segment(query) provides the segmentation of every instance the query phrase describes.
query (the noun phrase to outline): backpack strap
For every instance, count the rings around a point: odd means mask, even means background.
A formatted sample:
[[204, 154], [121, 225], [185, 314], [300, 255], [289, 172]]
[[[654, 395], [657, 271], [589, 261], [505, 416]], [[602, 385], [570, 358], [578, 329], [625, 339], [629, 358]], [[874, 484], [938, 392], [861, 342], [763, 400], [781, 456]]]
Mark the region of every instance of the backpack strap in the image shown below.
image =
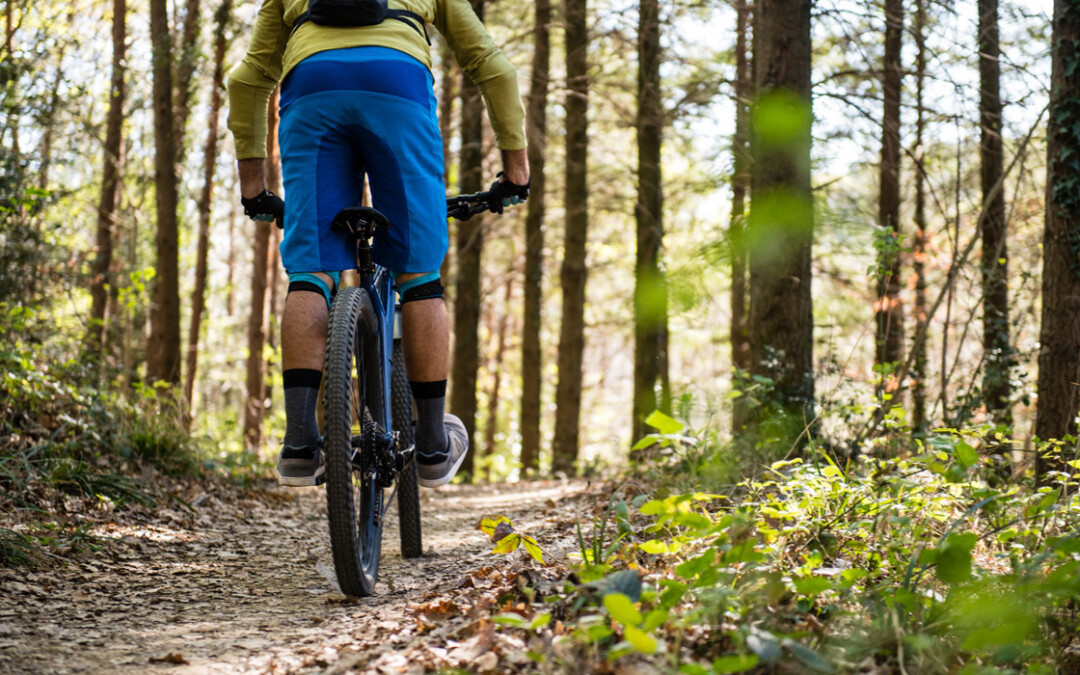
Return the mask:
[[399, 9], [388, 9], [387, 18], [396, 19], [410, 26], [425, 38], [430, 47], [432, 43], [426, 29], [426, 21], [418, 14], [409, 10]]
[[290, 38], [300, 26], [310, 20], [310, 11], [306, 10], [298, 16], [292, 25], [290, 32]]
[[[409, 10], [399, 9], [388, 9], [387, 18], [398, 20], [411, 27], [424, 37], [430, 47], [432, 43], [426, 29], [426, 21], [418, 14]], [[290, 36], [303, 24], [310, 20], [310, 11], [306, 10], [298, 16], [292, 25], [290, 32]]]

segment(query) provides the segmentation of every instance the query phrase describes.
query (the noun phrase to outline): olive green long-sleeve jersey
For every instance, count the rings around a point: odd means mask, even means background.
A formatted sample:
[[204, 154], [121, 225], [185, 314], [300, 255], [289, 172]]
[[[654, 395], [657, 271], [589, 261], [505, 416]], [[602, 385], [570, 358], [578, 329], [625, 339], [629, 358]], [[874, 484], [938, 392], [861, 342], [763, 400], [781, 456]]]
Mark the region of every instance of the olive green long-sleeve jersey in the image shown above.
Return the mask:
[[[293, 23], [307, 8], [308, 0], [264, 0], [258, 14], [250, 47], [242, 63], [231, 72], [228, 79], [229, 127], [233, 134], [238, 159], [266, 157], [267, 104], [274, 87], [303, 59], [320, 51], [361, 46], [383, 46], [409, 54], [431, 69], [432, 62], [425, 39], [410, 23], [389, 19], [377, 25], [345, 28], [323, 26], [307, 21], [290, 36]], [[505, 150], [519, 150], [526, 147], [524, 127], [525, 112], [520, 98], [515, 69], [497, 48], [467, 0], [394, 0], [392, 8], [412, 11], [434, 26], [446, 39], [466, 75], [480, 88], [485, 100], [498, 147]]]

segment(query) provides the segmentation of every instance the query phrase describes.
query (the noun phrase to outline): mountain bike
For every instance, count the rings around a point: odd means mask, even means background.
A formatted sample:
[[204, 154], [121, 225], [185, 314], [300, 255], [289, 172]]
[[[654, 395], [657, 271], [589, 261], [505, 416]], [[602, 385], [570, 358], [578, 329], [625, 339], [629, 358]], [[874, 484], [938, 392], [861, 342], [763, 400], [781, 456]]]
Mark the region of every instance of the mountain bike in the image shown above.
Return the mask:
[[[413, 404], [404, 365], [398, 308], [394, 301], [394, 282], [388, 270], [373, 262], [371, 240], [377, 231], [391, 227], [387, 217], [371, 207], [350, 207], [337, 214], [331, 229], [347, 234], [354, 243], [359, 285], [339, 288], [331, 303], [322, 402], [327, 505], [334, 565], [342, 593], [358, 598], [372, 594], [379, 570], [383, 527], [389, 506], [397, 496], [402, 557], [410, 558], [423, 555], [418, 488], [413, 439]], [[461, 221], [489, 209], [486, 192], [447, 199], [448, 215]]]

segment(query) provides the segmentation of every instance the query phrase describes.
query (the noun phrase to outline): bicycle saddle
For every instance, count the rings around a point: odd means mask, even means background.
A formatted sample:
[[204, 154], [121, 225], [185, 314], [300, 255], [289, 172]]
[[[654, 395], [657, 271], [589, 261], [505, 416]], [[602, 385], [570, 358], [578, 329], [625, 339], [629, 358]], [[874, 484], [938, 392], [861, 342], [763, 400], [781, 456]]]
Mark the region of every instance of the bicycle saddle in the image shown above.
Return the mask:
[[335, 217], [331, 226], [331, 231], [347, 233], [356, 238], [370, 239], [378, 229], [389, 229], [390, 221], [381, 213], [374, 208], [366, 207], [349, 207], [340, 211]]

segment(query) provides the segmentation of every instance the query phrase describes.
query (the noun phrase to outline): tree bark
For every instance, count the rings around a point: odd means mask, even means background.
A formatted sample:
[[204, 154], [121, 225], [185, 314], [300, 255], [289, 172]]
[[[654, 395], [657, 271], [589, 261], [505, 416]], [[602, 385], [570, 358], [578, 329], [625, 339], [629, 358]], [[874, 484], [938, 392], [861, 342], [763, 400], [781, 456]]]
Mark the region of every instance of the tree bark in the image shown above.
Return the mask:
[[[750, 24], [751, 0], [738, 0], [736, 5], [737, 21], [735, 102], [736, 108], [735, 130], [733, 146], [732, 207], [729, 239], [730, 243], [732, 272], [730, 337], [733, 369], [737, 374], [750, 371], [750, 346], [748, 342], [747, 301], [747, 256], [745, 238], [746, 222], [745, 203], [750, 181], [749, 132], [749, 108], [753, 87], [748, 56], [747, 42]], [[746, 397], [739, 397], [733, 400], [732, 417], [732, 428], [737, 432], [745, 426], [747, 410]]]
[[126, 0], [113, 0], [112, 36], [113, 48], [109, 106], [107, 117], [101, 192], [99, 200], [95, 242], [96, 254], [91, 270], [90, 290], [92, 299], [89, 324], [85, 344], [87, 355], [91, 358], [100, 358], [104, 345], [105, 326], [107, 318], [108, 292], [110, 283], [109, 274], [112, 266], [113, 248], [113, 230], [120, 201], [123, 154], [123, 109], [125, 101], [126, 13]]
[[[513, 292], [514, 280], [513, 273], [507, 275], [504, 287], [504, 300], [495, 333], [495, 343], [494, 354], [491, 364], [492, 383], [488, 399], [488, 419], [485, 429], [485, 451], [490, 455], [494, 454], [496, 445], [496, 436], [499, 424], [499, 410], [501, 398], [502, 372], [503, 374], [509, 321], [512, 313], [510, 307]], [[488, 474], [490, 481], [491, 471], [489, 467]]]
[[565, 0], [567, 91], [565, 102], [566, 118], [566, 176], [564, 257], [560, 273], [562, 292], [562, 315], [558, 353], [558, 379], [556, 393], [556, 420], [553, 449], [553, 471], [572, 474], [579, 451], [579, 431], [582, 385], [582, 368], [585, 345], [584, 324], [585, 295], [587, 275], [586, 254], [588, 211], [587, 161], [588, 155], [588, 37], [586, 0]]
[[[457, 263], [454, 300], [454, 340], [450, 409], [464, 422], [471, 450], [458, 471], [469, 480], [473, 479], [476, 449], [474, 439], [477, 411], [477, 375], [479, 367], [479, 348], [478, 335], [481, 295], [481, 266], [485, 218], [475, 216], [470, 220], [457, 223], [456, 241]], [[461, 149], [459, 190], [463, 193], [473, 193], [482, 190], [483, 139], [483, 115], [484, 105], [478, 88], [467, 78], [463, 78], [461, 97]], [[472, 5], [478, 17], [483, 18], [484, 0], [472, 0]]]
[[[901, 233], [899, 217], [900, 195], [899, 171], [900, 159], [900, 111], [902, 79], [901, 56], [903, 24], [903, 0], [885, 0], [886, 23], [883, 83], [883, 116], [880, 172], [879, 225], [883, 230], [883, 238], [878, 255], [878, 277], [876, 317], [875, 366], [880, 368], [879, 397], [898, 395], [899, 384], [889, 369], [903, 360], [903, 309], [901, 297], [900, 261]], [[896, 405], [899, 401], [888, 402], [881, 398], [883, 410]]]
[[[750, 311], [749, 322], [751, 373], [771, 379], [775, 384], [774, 398], [790, 425], [781, 432], [792, 440], [802, 435], [804, 421], [811, 421], [814, 390], [813, 369], [813, 329], [811, 287], [811, 254], [813, 235], [813, 199], [810, 176], [811, 118], [811, 59], [810, 26], [811, 0], [760, 0], [756, 4], [753, 37], [756, 105], [772, 108], [769, 114], [756, 117], [751, 126], [752, 179], [751, 184], [751, 211], [747, 229], [750, 282]], [[766, 119], [777, 114], [799, 123], [793, 130], [771, 127], [757, 119]], [[753, 420], [760, 429], [766, 409], [756, 409]]]
[[157, 260], [148, 354], [148, 380], [161, 381], [176, 384], [180, 379], [180, 330], [177, 189], [173, 117], [171, 60], [167, 4], [165, 0], [150, 0], [151, 36], [153, 43], [153, 82], [155, 145], [155, 188], [157, 223], [155, 242]]
[[[924, 135], [926, 123], [925, 116], [924, 89], [926, 72], [925, 28], [926, 24], [926, 0], [916, 0], [916, 22], [914, 32], [916, 47], [916, 134], [913, 156], [915, 161], [915, 193], [914, 216], [916, 231], [913, 243], [913, 269], [916, 279], [914, 310], [916, 321], [915, 336], [924, 333], [927, 317], [925, 265], [928, 240], [926, 210], [926, 180], [924, 159]], [[926, 384], [928, 359], [926, 347], [927, 339], [921, 339], [912, 346], [915, 351], [912, 370], [912, 390], [913, 404], [912, 427], [917, 435], [924, 435], [927, 429], [926, 408]]]
[[979, 22], [980, 122], [981, 131], [980, 150], [982, 195], [987, 210], [981, 221], [982, 252], [981, 263], [983, 294], [983, 345], [986, 356], [983, 383], [983, 396], [989, 416], [997, 424], [1012, 425], [1010, 374], [1011, 358], [1007, 273], [1007, 229], [1004, 190], [994, 188], [1001, 179], [1003, 170], [1002, 127], [1002, 106], [1000, 92], [1000, 46], [998, 36], [998, 0], [978, 0]]
[[534, 46], [527, 119], [528, 128], [528, 159], [530, 167], [531, 188], [527, 206], [525, 233], [524, 300], [522, 339], [522, 387], [521, 420], [522, 439], [521, 460], [523, 476], [539, 472], [540, 447], [541, 443], [542, 377], [543, 356], [541, 340], [543, 285], [545, 198], [546, 122], [550, 69], [550, 40], [551, 0], [535, 0]]
[[227, 31], [231, 10], [231, 0], [224, 0], [215, 15], [215, 55], [206, 143], [205, 142], [203, 175], [204, 183], [198, 206], [199, 216], [195, 278], [186, 359], [186, 376], [184, 393], [186, 408], [190, 417], [194, 417], [193, 397], [197, 371], [199, 344], [201, 333], [202, 316], [205, 308], [210, 226], [215, 173], [218, 158], [219, 112], [221, 107], [224, 76], [224, 60], [228, 44]]
[[637, 132], [638, 168], [638, 196], [635, 210], [637, 243], [635, 273], [634, 318], [635, 325], [634, 384], [631, 445], [649, 433], [645, 418], [657, 408], [664, 409], [664, 399], [670, 402], [670, 394], [657, 397], [657, 385], [667, 380], [661, 370], [668, 316], [667, 284], [659, 263], [663, 232], [661, 165], [661, 152], [664, 118], [659, 67], [661, 58], [659, 8], [659, 0], [642, 0], [639, 6], [638, 52], [639, 58]]
[[[253, 247], [253, 269], [251, 279], [250, 313], [247, 327], [248, 347], [245, 408], [243, 434], [245, 448], [249, 451], [256, 451], [262, 442], [262, 426], [265, 413], [265, 363], [263, 352], [266, 341], [266, 332], [268, 271], [272, 255], [270, 250], [271, 228], [276, 227], [274, 223], [252, 221], [250, 225], [254, 228]], [[278, 175], [273, 161], [277, 156], [277, 116], [278, 98], [276, 90], [268, 104], [267, 162], [266, 170], [268, 186], [272, 176]]]
[[176, 69], [175, 131], [176, 158], [183, 158], [187, 123], [190, 113], [191, 102], [193, 97], [192, 86], [199, 59], [200, 0], [187, 0], [185, 13], [181, 31], [181, 39], [178, 51], [179, 57]]
[[[1051, 96], [1048, 133], [1048, 170], [1045, 232], [1043, 242], [1042, 316], [1037, 386], [1038, 406], [1035, 433], [1041, 440], [1058, 439], [1077, 434], [1076, 416], [1080, 407], [1080, 312], [1080, 194], [1075, 187], [1080, 177], [1074, 159], [1080, 155], [1080, 137], [1073, 128], [1074, 120], [1080, 119], [1080, 79], [1066, 73], [1067, 65], [1080, 57], [1080, 7], [1069, 0], [1055, 0], [1053, 22]], [[1066, 469], [1063, 460], [1072, 458], [1075, 453], [1069, 452], [1062, 458], [1037, 456], [1036, 473], [1041, 479], [1048, 471]]]

